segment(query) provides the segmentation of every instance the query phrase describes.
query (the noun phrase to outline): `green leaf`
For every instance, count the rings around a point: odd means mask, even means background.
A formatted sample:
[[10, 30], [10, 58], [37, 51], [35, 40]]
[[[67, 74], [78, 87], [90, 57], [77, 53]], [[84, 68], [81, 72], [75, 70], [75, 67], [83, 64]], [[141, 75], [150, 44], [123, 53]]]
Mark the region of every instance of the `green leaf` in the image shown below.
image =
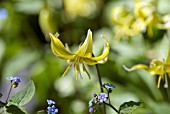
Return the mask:
[[32, 98], [35, 92], [35, 86], [32, 80], [30, 80], [24, 88], [13, 96], [10, 100], [10, 103], [15, 104], [19, 106], [22, 106], [29, 102]]
[[4, 103], [0, 101], [0, 109], [5, 106], [5, 103]]
[[6, 106], [6, 112], [12, 114], [28, 114], [22, 110], [18, 107], [14, 105], [8, 105], [10, 106]]
[[119, 108], [119, 114], [131, 114], [135, 109], [141, 105], [141, 102], [140, 102], [128, 101], [130, 102], [126, 102], [122, 104]]

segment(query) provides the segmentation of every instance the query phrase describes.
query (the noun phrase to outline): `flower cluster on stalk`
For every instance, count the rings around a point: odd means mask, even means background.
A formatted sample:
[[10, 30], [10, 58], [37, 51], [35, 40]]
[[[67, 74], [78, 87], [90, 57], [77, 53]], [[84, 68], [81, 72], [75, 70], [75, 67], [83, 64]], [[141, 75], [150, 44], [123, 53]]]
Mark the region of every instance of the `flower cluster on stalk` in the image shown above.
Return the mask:
[[48, 114], [54, 114], [58, 113], [58, 110], [55, 106], [55, 102], [52, 100], [47, 100], [47, 102], [49, 106], [48, 105], [47, 110]]
[[103, 103], [107, 102], [109, 100], [110, 103], [109, 97], [109, 93], [113, 92], [112, 91], [112, 88], [116, 88], [115, 87], [113, 84], [105, 83], [101, 86], [106, 89], [107, 93], [107, 94], [103, 92], [99, 94], [93, 93], [92, 96], [93, 98], [89, 101], [88, 105], [90, 114], [91, 113], [96, 112], [99, 108], [99, 106]]
[[96, 111], [99, 107], [100, 105], [108, 100], [108, 95], [105, 93], [101, 93], [98, 95], [95, 93], [92, 94], [93, 98], [89, 101], [88, 105], [89, 103], [89, 112], [92, 113]]

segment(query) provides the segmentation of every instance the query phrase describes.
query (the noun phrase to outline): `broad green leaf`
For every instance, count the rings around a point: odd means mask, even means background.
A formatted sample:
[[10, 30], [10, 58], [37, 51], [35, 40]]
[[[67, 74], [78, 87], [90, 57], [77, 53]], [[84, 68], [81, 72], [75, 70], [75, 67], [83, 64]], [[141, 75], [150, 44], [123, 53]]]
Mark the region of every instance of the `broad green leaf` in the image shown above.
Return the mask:
[[27, 114], [27, 113], [18, 107], [14, 105], [8, 105], [10, 106], [6, 106], [6, 112], [12, 114]]
[[29, 102], [32, 98], [35, 92], [35, 86], [32, 80], [30, 80], [26, 86], [20, 91], [13, 96], [10, 100], [10, 103], [15, 104], [19, 105], [17, 106], [22, 106]]
[[140, 102], [128, 101], [130, 102], [126, 102], [122, 104], [119, 108], [119, 114], [131, 114], [135, 109], [141, 105], [141, 102]]

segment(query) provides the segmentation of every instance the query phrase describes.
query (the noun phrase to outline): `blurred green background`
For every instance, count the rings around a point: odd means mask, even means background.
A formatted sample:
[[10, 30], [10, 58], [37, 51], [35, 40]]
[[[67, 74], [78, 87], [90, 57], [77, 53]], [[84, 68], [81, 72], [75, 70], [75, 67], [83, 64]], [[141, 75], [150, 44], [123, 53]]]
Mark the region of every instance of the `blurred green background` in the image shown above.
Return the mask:
[[[135, 110], [134, 114], [159, 114], [163, 112], [167, 114], [170, 112], [170, 106], [166, 91], [163, 87], [164, 81], [161, 82], [161, 87], [157, 89], [157, 77], [151, 75], [145, 71], [141, 70], [132, 72], [128, 72], [123, 69], [122, 65], [126, 65], [128, 67], [138, 63], [143, 63], [148, 65], [152, 59], [160, 59], [162, 60], [166, 58], [170, 41], [169, 37], [170, 19], [169, 12], [170, 14], [170, 0], [1, 0], [0, 3], [0, 91], [3, 95], [2, 100], [5, 101], [7, 93], [9, 89], [9, 84], [6, 80], [6, 77], [11, 76], [19, 76], [22, 80], [23, 83], [18, 88], [13, 91], [13, 94], [23, 87], [23, 86], [30, 78], [35, 82], [36, 90], [35, 96], [32, 100], [26, 107], [27, 111], [31, 114], [35, 113], [40, 110], [45, 110], [47, 106], [46, 100], [51, 99], [55, 101], [60, 114], [88, 114], [88, 102], [92, 97], [92, 92], [100, 93], [100, 90], [96, 70], [94, 66], [89, 66], [88, 69], [92, 78], [90, 81], [86, 75], [87, 74], [83, 74], [84, 79], [75, 80], [75, 74], [74, 69], [70, 69], [65, 77], [61, 77], [67, 66], [67, 62], [54, 56], [50, 48], [49, 32], [55, 34], [57, 31], [60, 35], [59, 37], [63, 44], [68, 43], [71, 51], [74, 52], [78, 49], [80, 43], [84, 41], [88, 29], [91, 29], [93, 33], [93, 50], [96, 56], [97, 55], [101, 54], [104, 45], [103, 41], [100, 37], [100, 35], [104, 35], [109, 40], [111, 47], [108, 62], [102, 65], [99, 65], [100, 72], [104, 83], [111, 83], [116, 86], [111, 95], [111, 103], [117, 108], [123, 103], [131, 100], [144, 102], [141, 107]], [[107, 107], [108, 114], [116, 114], [113, 110]], [[95, 113], [100, 114], [100, 112]]]

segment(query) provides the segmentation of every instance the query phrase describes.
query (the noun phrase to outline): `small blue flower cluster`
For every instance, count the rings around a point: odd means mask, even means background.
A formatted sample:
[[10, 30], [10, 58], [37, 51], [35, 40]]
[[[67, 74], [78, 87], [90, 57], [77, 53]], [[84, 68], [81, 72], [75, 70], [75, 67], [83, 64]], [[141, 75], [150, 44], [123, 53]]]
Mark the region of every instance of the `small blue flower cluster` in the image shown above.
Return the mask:
[[58, 113], [58, 110], [55, 106], [55, 102], [51, 100], [47, 100], [47, 102], [49, 106], [48, 105], [47, 110], [48, 114], [54, 114]]
[[21, 81], [22, 80], [18, 77], [16, 77], [10, 76], [12, 77], [7, 77], [6, 79], [11, 81], [12, 84], [14, 88], [18, 87], [18, 86]]
[[108, 94], [107, 94], [103, 92], [98, 95], [95, 93], [92, 94], [93, 98], [90, 100], [88, 104], [89, 104], [89, 112], [92, 113], [96, 111], [97, 111], [98, 108], [101, 104], [106, 102], [109, 98], [109, 93], [113, 92], [112, 91], [112, 88], [116, 88], [115, 87], [113, 84], [105, 83], [102, 85], [102, 88], [105, 88]]
[[92, 94], [93, 98], [89, 101], [89, 112], [92, 113], [96, 111], [99, 106], [100, 105], [102, 104], [100, 103], [106, 102], [108, 99], [108, 95], [105, 93], [101, 93], [98, 95], [95, 93]]

